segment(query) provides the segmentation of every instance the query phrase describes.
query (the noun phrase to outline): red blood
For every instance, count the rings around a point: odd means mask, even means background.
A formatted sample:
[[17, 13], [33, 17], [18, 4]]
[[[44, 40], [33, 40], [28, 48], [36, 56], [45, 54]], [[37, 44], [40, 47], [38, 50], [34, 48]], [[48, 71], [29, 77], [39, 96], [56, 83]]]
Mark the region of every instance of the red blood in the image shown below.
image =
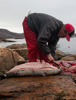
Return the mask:
[[70, 46], [67, 47], [70, 48]]

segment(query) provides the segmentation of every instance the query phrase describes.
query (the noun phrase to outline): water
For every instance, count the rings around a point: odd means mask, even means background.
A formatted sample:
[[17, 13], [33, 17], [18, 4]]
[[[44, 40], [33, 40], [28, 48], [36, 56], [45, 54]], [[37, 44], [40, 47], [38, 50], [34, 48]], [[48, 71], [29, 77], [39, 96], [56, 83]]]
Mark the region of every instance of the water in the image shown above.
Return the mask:
[[72, 37], [69, 43], [66, 39], [67, 38], [61, 39], [59, 40], [58, 44], [60, 45], [59, 50], [63, 51], [64, 52], [72, 54], [76, 54], [76, 37], [73, 38]]
[[26, 43], [25, 40], [26, 39], [9, 39], [7, 40], [17, 41], [15, 42], [0, 42], [0, 46], [2, 46], [4, 48], [10, 45], [15, 44], [19, 44]]
[[[59, 40], [58, 45], [59, 43], [59, 48], [58, 49], [64, 52], [72, 54], [76, 54], [76, 37], [73, 38], [72, 37], [70, 42], [69, 42], [65, 39], [67, 38], [61, 39]], [[5, 48], [7, 46], [13, 44], [19, 44], [26, 43], [25, 40], [26, 39], [9, 39], [7, 40], [17, 41], [15, 42], [1, 42], [0, 45], [1, 46]]]

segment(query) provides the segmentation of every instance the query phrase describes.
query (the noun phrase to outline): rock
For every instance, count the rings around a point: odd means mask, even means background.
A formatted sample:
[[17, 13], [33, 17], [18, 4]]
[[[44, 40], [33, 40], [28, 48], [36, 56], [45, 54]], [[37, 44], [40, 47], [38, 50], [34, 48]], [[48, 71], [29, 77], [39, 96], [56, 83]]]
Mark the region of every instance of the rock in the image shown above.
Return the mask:
[[15, 51], [26, 60], [28, 60], [28, 49], [26, 48], [22, 48], [18, 49], [11, 49]]
[[13, 44], [11, 45], [6, 47], [6, 48], [15, 49], [26, 48], [26, 44]]
[[26, 60], [28, 60], [28, 50], [26, 44], [15, 44], [8, 46], [5, 48], [10, 48], [11, 50], [15, 51]]
[[0, 46], [0, 48], [4, 48], [2, 47]]
[[0, 100], [76, 100], [76, 74], [59, 74], [61, 75], [52, 76], [48, 76], [42, 77], [38, 76], [34, 77], [25, 77], [11, 78], [5, 79], [0, 81]]
[[76, 54], [72, 54], [68, 56], [73, 57], [74, 57], [76, 61]]
[[5, 39], [1, 39], [3, 40], [0, 40], [2, 42], [17, 42], [15, 41]]
[[74, 61], [76, 59], [74, 57], [66, 56], [67, 57], [62, 57], [61, 60], [68, 61]]
[[17, 65], [18, 62], [24, 61], [26, 60], [19, 55], [19, 54], [14, 51], [12, 51], [9, 49], [4, 48], [0, 48], [0, 72], [4, 72], [9, 70], [16, 65]]
[[14, 41], [5, 39], [5, 38], [0, 37], [0, 42], [16, 42]]
[[63, 52], [57, 49], [56, 48], [55, 55], [55, 59], [57, 60], [59, 60], [63, 57], [67, 55]]

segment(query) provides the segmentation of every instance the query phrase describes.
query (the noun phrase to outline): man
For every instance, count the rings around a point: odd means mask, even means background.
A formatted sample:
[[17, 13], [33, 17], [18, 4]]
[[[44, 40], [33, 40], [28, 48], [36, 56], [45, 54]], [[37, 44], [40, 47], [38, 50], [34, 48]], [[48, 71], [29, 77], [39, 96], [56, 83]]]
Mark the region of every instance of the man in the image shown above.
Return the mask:
[[41, 13], [33, 13], [31, 14], [26, 17], [25, 18], [23, 22], [23, 26], [24, 34], [26, 41], [28, 49], [29, 53], [28, 51], [29, 62], [36, 62], [38, 57], [39, 57], [41, 62], [41, 60], [45, 60], [47, 62], [53, 62], [54, 60], [56, 45], [60, 37], [61, 38], [65, 38], [65, 36], [67, 40], [70, 41], [70, 37], [74, 34], [74, 27], [70, 24], [65, 24], [64, 26], [63, 22], [49, 15]]
[[[74, 34], [74, 30], [75, 31], [73, 26], [70, 24], [65, 24], [64, 26], [63, 22], [49, 15], [44, 14], [40, 13], [35, 13], [28, 15], [28, 16], [27, 18], [26, 16], [23, 22], [24, 35], [25, 37], [28, 49], [29, 53], [28, 51], [29, 62], [36, 62], [38, 57], [40, 58], [40, 62], [42, 60], [46, 60], [44, 61], [49, 63], [54, 61], [55, 52], [57, 41], [58, 43], [59, 38], [65, 38], [65, 36], [67, 40], [70, 41], [70, 37]], [[0, 77], [2, 79], [6, 78], [7, 76], [5, 74], [1, 74]]]

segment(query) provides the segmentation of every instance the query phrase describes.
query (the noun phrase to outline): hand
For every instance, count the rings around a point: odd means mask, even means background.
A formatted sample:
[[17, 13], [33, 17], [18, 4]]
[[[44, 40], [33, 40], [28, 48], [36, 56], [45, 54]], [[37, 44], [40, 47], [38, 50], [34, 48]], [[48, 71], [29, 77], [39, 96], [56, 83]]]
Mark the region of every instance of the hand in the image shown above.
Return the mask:
[[50, 62], [54, 62], [54, 59], [51, 54], [48, 54], [47, 57]]

